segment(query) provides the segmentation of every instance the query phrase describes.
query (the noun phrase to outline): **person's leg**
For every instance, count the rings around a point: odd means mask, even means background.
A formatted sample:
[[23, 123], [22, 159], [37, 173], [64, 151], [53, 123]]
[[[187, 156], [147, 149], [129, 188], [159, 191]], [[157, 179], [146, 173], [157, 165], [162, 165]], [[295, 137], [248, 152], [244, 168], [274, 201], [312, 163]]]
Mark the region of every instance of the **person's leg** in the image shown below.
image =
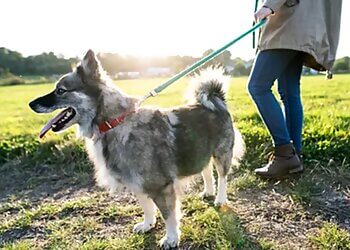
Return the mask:
[[290, 138], [281, 107], [273, 94], [271, 88], [275, 80], [283, 73], [290, 62], [297, 56], [298, 52], [291, 50], [267, 50], [259, 52], [255, 60], [251, 74], [248, 83], [248, 90], [258, 109], [259, 113], [271, 135], [275, 146], [285, 145], [290, 143]]
[[275, 80], [280, 77], [290, 63], [298, 56], [299, 52], [291, 50], [270, 50], [260, 52], [257, 56], [248, 83], [248, 90], [257, 107], [262, 118], [272, 137], [274, 144], [274, 156], [266, 166], [255, 169], [255, 173], [263, 177], [272, 178], [281, 177], [300, 168], [300, 161], [296, 154], [294, 147], [290, 142], [290, 137], [283, 113], [281, 108], [275, 97], [272, 93], [271, 88]]
[[299, 156], [302, 148], [302, 138], [303, 116], [303, 110], [300, 93], [300, 80], [303, 64], [302, 54], [301, 53], [292, 60], [278, 79], [278, 91], [280, 95], [283, 104], [286, 123], [290, 137]]

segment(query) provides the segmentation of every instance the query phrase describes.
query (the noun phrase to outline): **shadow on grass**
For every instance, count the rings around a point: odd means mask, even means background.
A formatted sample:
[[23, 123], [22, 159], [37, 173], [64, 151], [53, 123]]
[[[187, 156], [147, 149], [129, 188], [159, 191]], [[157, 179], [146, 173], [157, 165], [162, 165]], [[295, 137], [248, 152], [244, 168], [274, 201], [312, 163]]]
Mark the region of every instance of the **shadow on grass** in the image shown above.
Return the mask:
[[[138, 234], [132, 233], [132, 225], [141, 219], [142, 215], [138, 206], [132, 205], [138, 209], [131, 208], [128, 213], [122, 208], [118, 209], [113, 201], [103, 199], [94, 201], [92, 205], [90, 200], [83, 203], [77, 202], [66, 202], [57, 206], [49, 208], [45, 205], [17, 218], [7, 230], [0, 232], [0, 245], [13, 245], [14, 249], [26, 239], [46, 239], [45, 248], [51, 248], [70, 249], [77, 245], [81, 249], [158, 249], [158, 242], [165, 233], [164, 222], [159, 218], [155, 228], [145, 234]], [[219, 209], [213, 207], [213, 202], [204, 202], [196, 196], [187, 196], [184, 202], [184, 214], [181, 227], [182, 233], [179, 249], [262, 249], [259, 243], [249, 236], [232, 207], [224, 206]], [[111, 208], [113, 202], [113, 210], [108, 210], [107, 206]]]
[[73, 139], [73, 135], [65, 134], [62, 139], [43, 142], [38, 141], [33, 135], [26, 134], [21, 136], [13, 136], [1, 141], [0, 168], [0, 200], [8, 200], [10, 197], [13, 201], [17, 196], [25, 197], [30, 200], [36, 200], [50, 196], [65, 190], [80, 186], [85, 186], [91, 184], [92, 166], [87, 158], [85, 151], [82, 144]]
[[349, 168], [323, 165], [323, 167], [318, 167], [323, 164], [319, 162], [314, 167], [311, 163], [305, 166], [306, 168], [311, 167], [305, 171], [303, 175], [295, 176], [282, 182], [280, 186], [275, 189], [276, 191], [283, 195], [287, 195], [295, 202], [301, 205], [306, 211], [323, 221], [327, 222], [331, 222], [340, 226], [340, 227], [350, 231], [350, 184], [350, 173]]
[[[304, 142], [306, 150], [306, 172], [300, 177], [288, 180], [268, 182], [263, 191], [257, 189], [251, 185], [244, 187], [253, 191], [255, 195], [247, 195], [238, 199], [247, 199], [247, 204], [258, 204], [265, 199], [278, 199], [282, 197], [284, 203], [296, 203], [303, 207], [299, 214], [294, 214], [292, 205], [287, 215], [297, 219], [300, 216], [311, 223], [314, 218], [318, 217], [322, 221], [332, 221], [342, 227], [349, 228], [346, 221], [350, 216], [349, 198], [350, 168], [346, 158], [350, 149], [349, 136], [346, 130], [349, 123], [349, 118], [343, 117], [338, 119], [339, 124], [329, 131], [318, 127], [304, 132], [305, 138]], [[1, 141], [0, 165], [0, 202], [15, 200], [19, 197], [24, 198], [30, 203], [35, 203], [48, 197], [59, 197], [62, 192], [76, 192], [92, 184], [92, 167], [87, 158], [82, 143], [76, 141], [72, 135], [64, 135], [61, 139], [48, 141], [41, 143], [33, 135], [28, 134], [21, 136], [15, 136]], [[185, 206], [185, 218], [182, 224], [183, 232], [182, 249], [220, 248], [249, 249], [261, 249], [261, 245], [256, 240], [244, 227], [245, 223], [233, 210], [223, 211], [217, 211], [210, 206], [199, 205], [193, 200]], [[252, 126], [246, 126], [241, 129], [247, 145], [247, 154], [243, 160], [242, 169], [250, 171], [260, 166], [267, 161], [267, 152], [272, 149], [269, 137], [264, 129], [258, 121], [258, 116], [254, 116]], [[132, 236], [125, 244], [139, 244], [141, 249], [153, 249], [156, 245], [156, 236], [165, 232], [163, 228], [157, 232], [142, 236]], [[282, 220], [285, 212], [276, 205], [276, 211], [271, 211], [270, 206], [263, 207], [257, 211], [267, 218]], [[13, 233], [21, 236], [23, 232], [13, 228], [13, 232], [9, 231], [4, 237], [11, 238]], [[31, 235], [31, 228], [24, 232]], [[32, 229], [39, 235], [38, 229]], [[315, 126], [311, 123], [307, 128]], [[71, 216], [69, 210], [66, 217]], [[253, 179], [250, 183], [258, 182]], [[254, 216], [250, 220], [257, 220]]]
[[[350, 117], [338, 117], [333, 120], [334, 124], [327, 128], [321, 121], [316, 121], [316, 117], [306, 121], [306, 128], [304, 132], [304, 144], [305, 154], [304, 162], [305, 172], [300, 175], [292, 175], [285, 179], [267, 181], [254, 175], [253, 169], [260, 167], [268, 162], [268, 153], [273, 150], [271, 141], [267, 134], [261, 133], [260, 129], [265, 129], [262, 125], [256, 124], [258, 116], [254, 116], [251, 128], [244, 127], [240, 128], [246, 143], [247, 152], [241, 163], [240, 169], [236, 169], [231, 177], [232, 183], [231, 188], [235, 194], [229, 199], [236, 199], [239, 205], [252, 206], [242, 212], [241, 219], [248, 217], [254, 226], [260, 226], [265, 223], [266, 227], [258, 232], [256, 238], [273, 238], [272, 234], [280, 234], [292, 238], [295, 233], [295, 227], [300, 231], [310, 230], [314, 232], [321, 228], [324, 222], [331, 222], [350, 232], [350, 164], [349, 160], [350, 144], [350, 136], [348, 132]], [[272, 231], [269, 227], [282, 227], [292, 217], [290, 230], [288, 228], [283, 232]], [[255, 216], [263, 217], [263, 222], [257, 225]]]

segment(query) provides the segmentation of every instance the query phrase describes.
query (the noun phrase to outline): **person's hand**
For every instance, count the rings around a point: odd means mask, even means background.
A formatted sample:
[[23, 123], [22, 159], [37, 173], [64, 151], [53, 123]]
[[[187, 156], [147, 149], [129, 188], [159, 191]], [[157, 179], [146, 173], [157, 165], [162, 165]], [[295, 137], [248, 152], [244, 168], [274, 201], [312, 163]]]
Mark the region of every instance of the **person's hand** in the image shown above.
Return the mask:
[[258, 21], [262, 20], [266, 18], [272, 14], [273, 14], [273, 11], [268, 7], [264, 6], [260, 8], [254, 15], [255, 20]]

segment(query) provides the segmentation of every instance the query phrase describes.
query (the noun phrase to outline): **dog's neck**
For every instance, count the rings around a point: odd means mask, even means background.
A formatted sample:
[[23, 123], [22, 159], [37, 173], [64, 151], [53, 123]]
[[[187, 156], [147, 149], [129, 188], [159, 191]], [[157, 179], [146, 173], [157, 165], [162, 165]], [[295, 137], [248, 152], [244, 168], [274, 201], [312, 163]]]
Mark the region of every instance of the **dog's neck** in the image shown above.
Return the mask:
[[135, 110], [138, 99], [130, 97], [123, 93], [117, 88], [113, 86], [107, 86], [103, 88], [100, 96], [98, 102], [96, 116], [94, 120], [95, 124], [99, 125], [98, 124], [107, 120], [115, 118], [124, 113], [130, 111]]
[[136, 104], [137, 106], [138, 99], [128, 96], [116, 87], [112, 85], [107, 85], [102, 88], [101, 93], [97, 101], [96, 115], [92, 122], [91, 126], [85, 131], [84, 136], [95, 140], [101, 136], [98, 130], [99, 124], [109, 120], [117, 117], [126, 112], [132, 111], [136, 109]]
[[100, 88], [101, 91], [99, 96], [96, 101], [96, 114], [94, 118], [90, 122], [83, 124], [85, 123], [79, 125], [79, 135], [88, 138], [92, 139], [96, 139], [101, 136], [98, 128], [100, 124], [111, 119], [116, 118], [125, 112], [128, 112], [136, 109], [136, 106], [138, 102], [138, 99], [129, 96], [125, 94], [112, 83], [105, 82]]

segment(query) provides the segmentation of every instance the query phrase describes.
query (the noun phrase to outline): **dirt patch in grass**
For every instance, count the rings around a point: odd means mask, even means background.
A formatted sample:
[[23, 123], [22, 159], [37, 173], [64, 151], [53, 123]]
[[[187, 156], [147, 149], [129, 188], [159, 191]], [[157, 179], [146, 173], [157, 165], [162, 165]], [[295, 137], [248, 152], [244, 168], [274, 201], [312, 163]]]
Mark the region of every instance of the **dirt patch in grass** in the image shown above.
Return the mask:
[[[343, 230], [350, 233], [350, 197], [349, 186], [350, 180], [349, 175], [345, 173], [338, 177], [336, 168], [331, 173], [327, 167], [327, 175], [322, 168], [316, 171], [313, 167], [307, 170], [303, 175], [294, 176], [289, 179], [274, 181], [263, 181], [263, 188], [258, 188], [257, 180], [251, 177], [247, 179], [253, 179], [255, 186], [250, 185], [245, 189], [234, 189], [234, 194], [230, 196], [231, 203], [234, 210], [241, 220], [243, 225], [246, 229], [249, 236], [260, 242], [262, 248], [265, 244], [268, 249], [317, 249], [316, 243], [309, 238], [318, 235], [325, 222], [329, 222], [339, 227], [339, 230]], [[233, 184], [235, 188], [235, 178], [231, 176]], [[236, 176], [242, 176], [238, 172]], [[240, 184], [242, 180], [238, 179]], [[335, 240], [330, 238], [329, 241]]]
[[316, 217], [308, 211], [306, 211], [302, 205], [296, 204], [289, 199], [289, 197], [273, 191], [261, 190], [250, 190], [246, 191], [240, 191], [236, 196], [232, 202], [233, 209], [238, 214], [251, 237], [258, 239], [267, 239], [273, 242], [282, 249], [297, 249], [302, 247], [306, 248], [310, 246], [307, 235], [316, 231], [322, 223], [321, 219]]
[[[279, 181], [266, 181], [255, 176], [252, 169], [264, 161], [265, 145], [261, 150], [249, 155], [244, 161], [241, 168], [233, 170], [229, 177], [229, 204], [226, 211], [215, 209], [212, 200], [203, 201], [197, 197], [202, 187], [200, 183], [192, 187], [193, 196], [185, 196], [183, 206], [181, 249], [313, 249], [331, 244], [339, 234], [345, 243], [347, 239], [346, 233], [350, 231], [350, 179], [349, 164], [345, 162], [340, 166], [333, 162], [323, 163], [312, 161], [306, 161], [306, 171], [303, 175]], [[81, 148], [74, 143], [61, 148], [54, 148], [48, 153], [53, 154], [52, 160], [37, 154], [29, 158], [17, 158], [2, 165], [0, 169], [0, 241], [0, 247], [14, 249], [22, 247], [29, 248], [93, 249], [97, 248], [114, 249], [155, 249], [158, 242], [165, 232], [163, 222], [159, 219], [154, 229], [149, 234], [139, 235], [132, 233], [133, 224], [142, 220], [142, 211], [131, 194], [109, 195], [94, 185], [92, 168]], [[325, 223], [330, 223], [335, 226], [323, 230]]]

